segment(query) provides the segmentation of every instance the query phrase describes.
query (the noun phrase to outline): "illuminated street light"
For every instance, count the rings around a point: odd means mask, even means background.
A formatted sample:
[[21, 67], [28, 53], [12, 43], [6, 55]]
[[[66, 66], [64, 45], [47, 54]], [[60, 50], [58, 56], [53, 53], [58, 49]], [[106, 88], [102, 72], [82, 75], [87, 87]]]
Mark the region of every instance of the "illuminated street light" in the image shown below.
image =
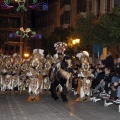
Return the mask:
[[27, 58], [29, 57], [29, 53], [24, 53], [24, 57]]
[[74, 39], [73, 41], [72, 39], [72, 44], [75, 45], [79, 44], [80, 43], [80, 39]]

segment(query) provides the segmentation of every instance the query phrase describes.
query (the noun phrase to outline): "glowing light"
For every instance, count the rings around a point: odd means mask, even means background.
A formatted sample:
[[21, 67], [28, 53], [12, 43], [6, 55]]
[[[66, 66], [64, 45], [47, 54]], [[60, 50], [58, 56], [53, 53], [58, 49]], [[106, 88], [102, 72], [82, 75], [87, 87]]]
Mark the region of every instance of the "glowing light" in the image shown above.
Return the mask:
[[17, 3], [18, 1], [18, 9], [17, 7], [16, 11], [20, 11], [21, 7], [24, 11], [27, 11], [27, 7], [26, 9], [25, 4], [26, 0], [16, 0]]
[[11, 38], [15, 35], [12, 33], [10, 33], [9, 36]]
[[[44, 2], [39, 2], [39, 3], [29, 6], [28, 7], [28, 8], [36, 10], [35, 9], [37, 10], [41, 9], [45, 11], [48, 10], [48, 4]], [[35, 0], [34, 4], [36, 2]]]
[[76, 39], [76, 43], [79, 43], [80, 41], [80, 39]]
[[[31, 30], [30, 28], [26, 28], [25, 31], [23, 27], [20, 27], [20, 31], [18, 29], [16, 32], [11, 32], [9, 35], [10, 38], [17, 38], [21, 36], [20, 33], [21, 32], [19, 31], [23, 32], [23, 37], [22, 35], [23, 38], [28, 37], [29, 37], [29, 36], [31, 34], [30, 38], [31, 36], [31, 38], [35, 38], [40, 39], [42, 38], [42, 35], [41, 34], [37, 34], [36, 32]], [[28, 33], [31, 33], [29, 35], [28, 34]]]
[[73, 41], [72, 39], [72, 44], [75, 45], [80, 43], [80, 39], [74, 39]]
[[31, 38], [35, 38], [38, 39], [36, 38], [41, 39], [42, 37], [42, 35], [40, 34], [34, 34], [36, 35], [32, 35]]
[[19, 35], [20, 35], [20, 31], [16, 31], [16, 34]]
[[[40, 10], [38, 9], [43, 10], [45, 11], [48, 10], [48, 4], [44, 2], [43, 1], [45, 0], [40, 0], [40, 2], [37, 1], [39, 0], [33, 0], [32, 4], [34, 5], [28, 6], [28, 8], [36, 10]], [[26, 0], [12, 0], [18, 3], [18, 7], [17, 7], [16, 11], [20, 11], [22, 9], [25, 11], [27, 11], [27, 8], [25, 6]], [[14, 7], [15, 6], [11, 6], [7, 5], [12, 1], [10, 0], [2, 0], [5, 2], [0, 1], [0, 9], [7, 10], [8, 8], [8, 10]], [[38, 3], [37, 4], [37, 2], [38, 2]]]
[[9, 34], [10, 39], [11, 38], [16, 38], [20, 37], [20, 35], [16, 33], [12, 32]]
[[29, 53], [24, 53], [24, 57], [27, 58], [30, 56]]
[[33, 4], [37, 3], [38, 0], [33, 0]]
[[72, 42], [75, 46], [75, 42], [76, 43], [74, 39]]
[[33, 31], [32, 34], [35, 35], [36, 33], [37, 32]]
[[12, 6], [6, 5], [10, 3], [10, 1], [8, 0], [4, 0], [4, 2], [0, 1], [0, 9], [7, 10], [8, 10], [12, 8], [14, 7]]
[[5, 5], [6, 4], [9, 4], [10, 2], [10, 0], [4, 0]]
[[20, 31], [24, 32], [23, 33], [23, 39], [25, 37], [29, 37], [28, 33], [32, 30], [30, 28], [26, 28], [26, 29], [25, 31], [23, 27], [20, 27]]

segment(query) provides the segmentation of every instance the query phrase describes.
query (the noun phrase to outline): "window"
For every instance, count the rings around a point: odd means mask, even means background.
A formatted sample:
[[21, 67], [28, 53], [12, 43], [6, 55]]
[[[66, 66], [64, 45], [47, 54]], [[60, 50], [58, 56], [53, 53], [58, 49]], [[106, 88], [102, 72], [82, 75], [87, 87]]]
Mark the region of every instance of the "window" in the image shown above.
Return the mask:
[[110, 12], [110, 0], [107, 0], [107, 5], [106, 10], [107, 8], [106, 12]]
[[64, 23], [66, 24], [70, 24], [70, 11], [65, 11], [64, 14]]
[[77, 0], [77, 13], [82, 12], [86, 12], [86, 0]]
[[99, 17], [100, 15], [100, 0], [97, 0], [96, 5], [97, 16]]
[[66, 24], [70, 24], [70, 11], [65, 11], [64, 14], [63, 13], [60, 17], [60, 23], [61, 25]]
[[88, 1], [88, 10], [89, 12], [92, 11], [92, 1], [90, 1], [92, 0]]
[[71, 0], [60, 0], [60, 7], [61, 9], [64, 5], [72, 3], [71, 2]]
[[64, 21], [63, 17], [63, 13], [60, 17], [60, 24], [63, 25]]

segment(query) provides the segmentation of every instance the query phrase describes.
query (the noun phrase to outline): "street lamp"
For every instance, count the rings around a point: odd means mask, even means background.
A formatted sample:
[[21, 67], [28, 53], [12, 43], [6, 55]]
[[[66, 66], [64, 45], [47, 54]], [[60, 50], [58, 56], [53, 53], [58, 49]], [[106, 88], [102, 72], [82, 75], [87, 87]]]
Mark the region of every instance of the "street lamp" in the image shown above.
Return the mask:
[[27, 58], [29, 58], [30, 54], [29, 56], [29, 53], [24, 53], [24, 57]]
[[74, 39], [73, 38], [72, 43], [76, 49], [77, 51], [77, 46], [80, 42], [80, 39]]
[[80, 39], [73, 39], [72, 42], [73, 45], [76, 45], [80, 43]]

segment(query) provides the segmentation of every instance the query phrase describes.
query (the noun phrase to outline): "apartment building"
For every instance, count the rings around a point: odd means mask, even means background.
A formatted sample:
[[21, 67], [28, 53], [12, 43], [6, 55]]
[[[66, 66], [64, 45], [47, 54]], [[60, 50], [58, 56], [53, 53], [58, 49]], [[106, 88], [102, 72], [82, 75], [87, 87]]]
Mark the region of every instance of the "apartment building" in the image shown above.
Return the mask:
[[50, 0], [48, 3], [48, 9], [47, 11], [43, 11], [39, 12], [39, 11], [37, 12], [36, 10], [35, 14], [34, 18], [35, 16], [35, 22], [34, 26], [37, 31], [40, 31], [43, 37], [47, 38], [51, 33], [52, 32], [55, 30], [53, 29], [60, 26], [59, 22], [60, 24], [60, 20], [59, 18], [60, 14], [59, 12], [60, 8], [59, 4], [59, 0]]
[[86, 17], [86, 14], [90, 12], [93, 13], [93, 14], [98, 16], [98, 17], [102, 14], [107, 13], [111, 11], [115, 4], [115, 0], [71, 0], [71, 14], [70, 19], [71, 17], [70, 22], [70, 26], [74, 26], [75, 24], [76, 18], [79, 17]]
[[100, 15], [111, 11], [113, 7], [119, 4], [119, 0], [50, 0], [49, 4], [49, 8], [48, 11], [42, 13], [38, 13], [36, 16], [36, 27], [42, 32], [43, 36], [47, 38], [51, 33], [52, 31], [53, 33], [54, 28], [59, 27], [67, 28], [67, 27], [71, 26], [71, 27], [75, 25], [75, 22], [78, 17], [86, 17], [86, 14], [90, 12], [91, 12], [99, 17]]

